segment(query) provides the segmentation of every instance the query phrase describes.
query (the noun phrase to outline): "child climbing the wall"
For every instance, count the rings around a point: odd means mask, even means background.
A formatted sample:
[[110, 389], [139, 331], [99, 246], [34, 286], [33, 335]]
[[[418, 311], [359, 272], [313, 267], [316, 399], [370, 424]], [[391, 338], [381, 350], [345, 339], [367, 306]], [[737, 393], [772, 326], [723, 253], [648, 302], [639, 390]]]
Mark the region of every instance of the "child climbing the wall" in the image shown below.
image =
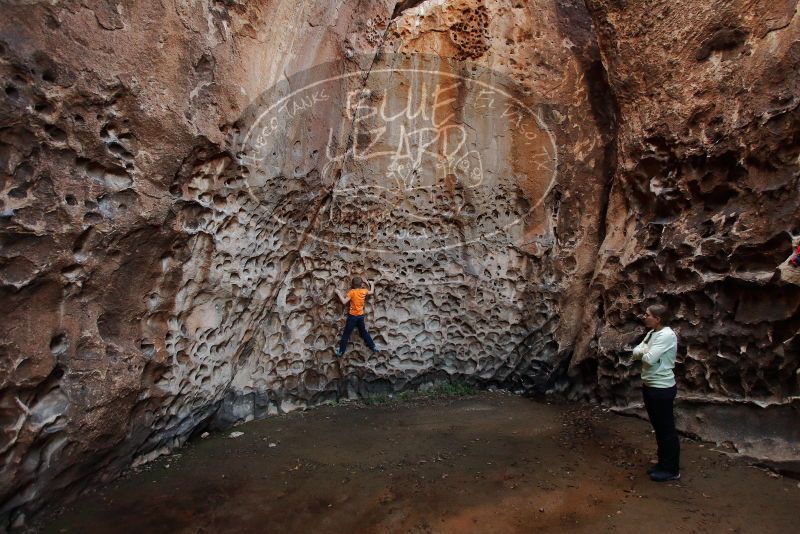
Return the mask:
[[369, 289], [364, 288], [362, 278], [357, 276], [352, 279], [351, 288], [344, 297], [339, 290], [335, 290], [337, 295], [342, 304], [347, 304], [349, 301], [349, 312], [347, 316], [345, 328], [339, 346], [335, 348], [335, 353], [337, 357], [341, 357], [345, 351], [351, 334], [354, 328], [358, 327], [359, 334], [372, 352], [378, 352], [374, 342], [366, 329], [364, 318], [364, 307], [365, 299], [368, 294], [374, 294], [374, 282], [368, 281]]

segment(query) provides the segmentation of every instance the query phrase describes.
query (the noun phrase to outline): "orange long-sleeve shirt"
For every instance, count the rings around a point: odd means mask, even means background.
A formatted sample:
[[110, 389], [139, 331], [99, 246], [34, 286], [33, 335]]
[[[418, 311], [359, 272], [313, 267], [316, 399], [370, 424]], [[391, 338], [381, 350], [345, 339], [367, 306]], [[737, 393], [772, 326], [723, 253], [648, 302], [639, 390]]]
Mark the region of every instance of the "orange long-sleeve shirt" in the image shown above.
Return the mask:
[[363, 315], [364, 309], [365, 298], [369, 291], [368, 289], [350, 289], [347, 294], [350, 300], [350, 304], [349, 315]]

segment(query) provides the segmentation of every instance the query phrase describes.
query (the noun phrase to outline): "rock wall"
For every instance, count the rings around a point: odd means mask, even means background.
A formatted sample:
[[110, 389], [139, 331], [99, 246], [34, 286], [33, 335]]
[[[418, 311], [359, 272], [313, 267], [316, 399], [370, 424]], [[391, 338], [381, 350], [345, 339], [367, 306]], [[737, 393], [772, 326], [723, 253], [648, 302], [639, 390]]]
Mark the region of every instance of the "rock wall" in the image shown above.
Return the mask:
[[[403, 388], [451, 376], [518, 389], [552, 390], [566, 367], [598, 241], [601, 213], [592, 208], [603, 195], [610, 118], [599, 57], [588, 13], [581, 4], [542, 2], [284, 2], [69, 2], [4, 5], [0, 54], [5, 87], [2, 102], [2, 260], [0, 267], [5, 321], [0, 328], [2, 342], [0, 514], [17, 525], [47, 502], [53, 503], [185, 442], [194, 432], [340, 397]], [[344, 310], [334, 295], [356, 273], [375, 280], [379, 289], [368, 304], [369, 326], [383, 350], [374, 356], [355, 338], [345, 361], [334, 360], [332, 347], [343, 324]], [[419, 115], [411, 108], [435, 106]]]
[[[776, 406], [782, 422], [797, 408], [799, 291], [773, 275], [798, 235], [796, 16], [794, 3], [723, 2], [702, 11], [704, 24], [683, 18], [693, 4], [612, 2], [479, 0], [243, 1], [179, 0], [167, 2], [76, 2], [7, 4], [0, 27], [0, 67], [5, 85], [0, 100], [0, 289], [6, 320], [0, 326], [0, 516], [18, 524], [29, 514], [181, 444], [199, 431], [343, 397], [402, 389], [450, 377], [522, 391], [559, 392], [627, 407], [635, 398], [636, 370], [624, 361], [622, 348], [643, 332], [636, 316], [652, 298], [664, 298], [678, 311], [675, 324], [681, 336], [680, 387], [698, 400], [684, 428], [708, 428], [715, 438], [733, 435], [713, 406], [740, 407]], [[332, 355], [346, 313], [333, 292], [346, 289], [353, 274], [376, 280], [377, 290], [367, 303], [368, 326], [382, 350], [372, 355], [355, 335], [343, 361]], [[791, 426], [771, 438], [786, 458], [795, 452]], [[732, 439], [761, 455], [767, 442], [740, 430]]]
[[[187, 280], [198, 278], [211, 268], [201, 251], [214, 239], [191, 231], [201, 216], [196, 206], [180, 202], [174, 185], [196, 167], [219, 165], [231, 159], [228, 130], [253, 98], [283, 75], [338, 56], [338, 44], [348, 36], [355, 6], [286, 2], [178, 2], [77, 2], [4, 4], [0, 50], [3, 86], [0, 136], [2, 160], [2, 255], [0, 275], [4, 317], [14, 318], [0, 326], [0, 413], [2, 417], [0, 514], [15, 521], [48, 501], [75, 494], [87, 485], [185, 441], [196, 426], [216, 410], [214, 390], [209, 384], [207, 398], [189, 394], [194, 378], [199, 383], [213, 372], [222, 383], [230, 378], [221, 359], [207, 362], [200, 373], [171, 389], [163, 386], [171, 377], [186, 378], [185, 368], [203, 366], [201, 359], [190, 360], [168, 335], [180, 319], [208, 306], [202, 299], [185, 299]], [[388, 5], [361, 2], [360, 14], [384, 13]]]
[[633, 369], [622, 348], [639, 341], [643, 308], [658, 298], [675, 311], [673, 325], [679, 336], [678, 380], [683, 427], [700, 435], [731, 441], [743, 454], [787, 460], [799, 458], [800, 416], [800, 291], [785, 264], [800, 233], [800, 106], [800, 22], [796, 2], [720, 1], [705, 2], [681, 1], [635, 2], [588, 1], [609, 81], [618, 103], [617, 164], [606, 216], [608, 231], [600, 251], [585, 315], [585, 328], [570, 370], [604, 401], [625, 405], [638, 401], [638, 392], [629, 386]]

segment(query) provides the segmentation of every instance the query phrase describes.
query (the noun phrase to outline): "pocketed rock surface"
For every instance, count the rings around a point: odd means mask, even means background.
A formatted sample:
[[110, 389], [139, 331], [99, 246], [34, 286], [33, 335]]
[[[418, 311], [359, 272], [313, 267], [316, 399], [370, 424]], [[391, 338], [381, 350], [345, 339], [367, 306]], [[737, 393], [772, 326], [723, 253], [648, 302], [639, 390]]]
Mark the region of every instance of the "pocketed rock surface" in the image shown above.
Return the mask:
[[636, 370], [624, 355], [623, 347], [641, 339], [640, 303], [657, 298], [669, 304], [675, 316], [671, 324], [679, 336], [678, 387], [686, 393], [679, 410], [682, 428], [716, 440], [732, 442], [742, 453], [779, 460], [797, 460], [800, 450], [800, 288], [796, 271], [787, 264], [800, 233], [800, 175], [798, 171], [800, 111], [800, 24], [796, 2], [625, 2], [587, 1], [619, 112], [616, 167], [606, 212], [607, 230], [594, 272], [582, 334], [570, 364], [604, 399], [621, 404], [637, 402], [639, 394], [625, 378]]
[[[785, 462], [799, 459], [800, 283], [785, 261], [800, 234], [798, 188], [798, 22], [796, 2], [658, 2], [425, 0], [110, 2], [69, 0], [55, 3], [5, 3], [0, 28], [0, 307], [0, 520], [20, 525], [47, 503], [57, 503], [184, 444], [193, 434], [341, 398], [408, 389], [426, 382], [454, 379], [513, 390], [560, 394], [637, 411], [638, 372], [624, 351], [644, 334], [636, 315], [657, 298], [678, 312], [680, 427], [755, 457]], [[332, 357], [345, 312], [334, 295], [357, 273], [377, 282], [366, 309], [368, 327], [383, 351], [371, 355], [356, 336], [343, 366]]]
[[153, 532], [365, 532], [500, 533], [545, 532], [748, 532], [779, 533], [792, 531], [800, 492], [796, 480], [779, 477], [729, 458], [706, 444], [683, 440], [681, 481], [659, 484], [650, 481], [644, 471], [652, 459], [655, 444], [648, 423], [635, 418], [617, 416], [588, 405], [546, 404], [511, 395], [485, 393], [467, 398], [415, 401], [391, 405], [326, 407], [237, 426], [244, 435], [231, 439], [228, 431], [192, 442], [176, 455], [159, 459], [142, 470], [87, 496], [43, 525], [41, 532]]

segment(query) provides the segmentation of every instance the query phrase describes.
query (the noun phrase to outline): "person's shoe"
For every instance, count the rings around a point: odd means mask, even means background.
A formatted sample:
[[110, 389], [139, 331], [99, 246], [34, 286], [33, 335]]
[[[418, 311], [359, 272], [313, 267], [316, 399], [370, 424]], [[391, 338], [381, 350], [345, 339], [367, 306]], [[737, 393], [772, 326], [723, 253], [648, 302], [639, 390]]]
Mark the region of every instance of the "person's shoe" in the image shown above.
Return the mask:
[[380, 349], [376, 346], [374, 346], [374, 347], [370, 349], [372, 353], [376, 353], [380, 352]]
[[650, 479], [656, 482], [663, 482], [676, 480], [680, 480], [680, 473], [672, 473], [658, 469], [650, 473]]
[[335, 347], [334, 352], [336, 357], [339, 358], [341, 357], [343, 353], [341, 351], [339, 347]]
[[649, 475], [653, 473], [654, 471], [658, 471], [661, 470], [660, 465], [657, 463], [653, 464], [651, 464], [647, 469], [647, 474]]

